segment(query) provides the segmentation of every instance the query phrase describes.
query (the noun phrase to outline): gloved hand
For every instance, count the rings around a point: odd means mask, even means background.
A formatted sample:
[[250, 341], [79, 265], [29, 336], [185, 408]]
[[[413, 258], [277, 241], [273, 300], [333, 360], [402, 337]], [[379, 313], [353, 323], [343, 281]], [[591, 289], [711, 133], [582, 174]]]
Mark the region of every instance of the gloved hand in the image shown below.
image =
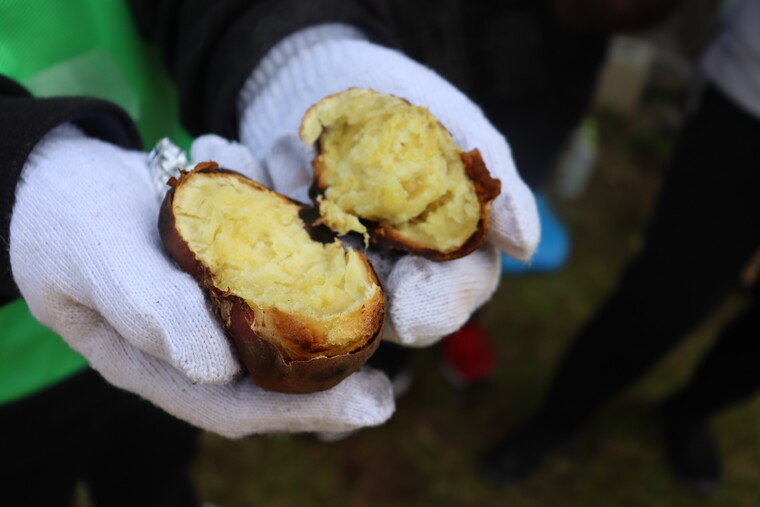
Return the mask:
[[[318, 431], [337, 432], [380, 424], [389, 418], [395, 405], [389, 381], [380, 373], [365, 368], [329, 391], [307, 395], [287, 395], [262, 391], [241, 373], [239, 365], [198, 284], [165, 255], [156, 229], [159, 203], [147, 165], [147, 153], [124, 150], [88, 137], [66, 124], [49, 133], [35, 148], [24, 167], [11, 220], [10, 255], [14, 277], [33, 315], [58, 333], [111, 383], [146, 398], [169, 413], [203, 429], [233, 438], [255, 433]], [[215, 152], [196, 156], [216, 159], [260, 180], [257, 163], [240, 155], [240, 150], [215, 143]], [[234, 160], [224, 159], [227, 152]]]
[[274, 47], [246, 81], [239, 98], [240, 138], [252, 151], [256, 159], [262, 161], [276, 191], [308, 203], [307, 189], [312, 180], [311, 160], [314, 154], [298, 137], [299, 122], [307, 109], [325, 96], [353, 87], [369, 88], [401, 97], [416, 105], [426, 106], [452, 134], [454, 142], [464, 150], [479, 149], [491, 174], [502, 181], [502, 194], [492, 203], [492, 224], [487, 245], [469, 256], [453, 261], [435, 262], [411, 255], [380, 258], [370, 255], [388, 294], [391, 331], [386, 338], [404, 345], [425, 346], [460, 328], [477, 308], [490, 298], [500, 279], [500, 249], [522, 261], [529, 260], [538, 245], [540, 229], [535, 201], [531, 192], [518, 175], [506, 140], [487, 120], [480, 109], [458, 90], [437, 74], [400, 53], [365, 41], [361, 32], [346, 25], [324, 25], [295, 33]]

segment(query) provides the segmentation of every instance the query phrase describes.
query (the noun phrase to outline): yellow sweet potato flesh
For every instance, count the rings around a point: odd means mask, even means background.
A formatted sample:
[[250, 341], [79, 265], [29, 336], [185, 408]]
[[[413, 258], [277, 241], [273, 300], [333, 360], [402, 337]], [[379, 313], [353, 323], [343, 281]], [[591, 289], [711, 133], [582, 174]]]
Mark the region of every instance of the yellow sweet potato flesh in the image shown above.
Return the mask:
[[467, 175], [460, 156], [461, 150], [454, 144], [450, 134], [426, 108], [412, 105], [398, 98], [366, 90], [352, 89], [317, 107], [314, 119], [324, 131], [318, 130], [314, 122], [301, 131], [306, 142], [313, 142], [319, 136], [322, 173], [318, 175], [318, 184], [324, 188], [320, 211], [326, 223], [342, 235], [352, 230], [366, 235], [366, 230], [356, 217], [378, 222], [391, 227], [417, 245], [441, 251], [453, 249], [464, 243], [477, 229], [480, 216], [480, 206], [474, 185]]
[[215, 178], [195, 178], [178, 188], [174, 200], [174, 210], [178, 231], [201, 262], [210, 268], [215, 286], [245, 299], [251, 307], [276, 308], [286, 313], [304, 317], [323, 330], [327, 340], [337, 342], [357, 338], [351, 329], [346, 333], [333, 330], [330, 324], [338, 317], [355, 311], [380, 289], [373, 281], [366, 265], [355, 251], [344, 249], [340, 241], [322, 243], [312, 240], [299, 217], [299, 206], [272, 192], [240, 184], [238, 177], [218, 174]]

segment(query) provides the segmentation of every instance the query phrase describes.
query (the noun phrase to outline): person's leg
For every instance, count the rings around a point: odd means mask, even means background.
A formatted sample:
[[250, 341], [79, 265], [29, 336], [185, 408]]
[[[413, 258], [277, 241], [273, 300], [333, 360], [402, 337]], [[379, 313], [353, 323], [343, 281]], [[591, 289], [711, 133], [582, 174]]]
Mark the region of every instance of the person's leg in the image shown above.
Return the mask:
[[757, 358], [760, 351], [760, 300], [754, 299], [751, 305], [724, 329], [716, 342], [703, 358], [688, 384], [662, 403], [658, 411], [662, 423], [668, 459], [677, 477], [690, 487], [701, 492], [713, 492], [719, 483], [721, 474], [719, 454], [709, 424], [711, 417], [725, 409], [749, 398], [760, 390], [760, 370], [757, 366]]
[[166, 413], [135, 395], [112, 386], [101, 379], [98, 395], [98, 418], [88, 437], [88, 451], [83, 469], [83, 478], [95, 507], [142, 506], [169, 507], [191, 507], [199, 504], [190, 477], [190, 467], [197, 454], [198, 430]]
[[701, 360], [689, 383], [668, 399], [663, 406], [670, 414], [703, 419], [708, 419], [723, 410], [754, 395], [760, 388], [760, 371], [757, 360], [760, 355], [760, 303], [757, 299], [747, 308], [723, 330], [717, 341]]
[[546, 411], [570, 423], [582, 423], [606, 402], [643, 375], [708, 314], [738, 282], [740, 272], [760, 243], [760, 229], [757, 219], [760, 214], [760, 172], [753, 170], [750, 161], [760, 158], [760, 147], [751, 140], [760, 136], [760, 122], [751, 118], [712, 90], [707, 95], [700, 111], [685, 130], [660, 194], [641, 252], [631, 263], [613, 295], [587, 324], [563, 358], [546, 399]]
[[711, 89], [700, 108], [685, 128], [652, 217], [642, 250], [629, 265], [615, 292], [582, 330], [563, 358], [549, 389], [543, 408], [535, 418], [504, 439], [486, 457], [485, 466], [490, 476], [506, 480], [525, 475], [546, 452], [565, 440], [606, 402], [631, 384], [650, 368], [702, 319], [736, 282], [740, 271], [760, 243], [760, 229], [757, 225], [760, 175], [747, 161], [760, 159], [760, 149], [753, 139], [760, 137], [760, 124]]

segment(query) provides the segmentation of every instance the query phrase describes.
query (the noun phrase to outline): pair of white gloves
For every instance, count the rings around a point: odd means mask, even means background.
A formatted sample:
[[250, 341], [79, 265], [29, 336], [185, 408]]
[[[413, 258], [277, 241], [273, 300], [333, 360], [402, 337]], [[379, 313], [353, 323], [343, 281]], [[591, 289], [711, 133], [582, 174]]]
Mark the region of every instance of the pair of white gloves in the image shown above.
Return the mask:
[[[157, 232], [158, 201], [145, 152], [130, 151], [87, 137], [68, 124], [51, 131], [34, 149], [21, 175], [11, 222], [10, 251], [13, 275], [34, 316], [58, 333], [112, 384], [142, 396], [169, 413], [203, 429], [233, 438], [259, 433], [288, 432], [342, 432], [384, 423], [395, 408], [390, 381], [381, 373], [365, 367], [329, 391], [306, 395], [287, 395], [263, 391], [252, 384], [237, 361], [198, 284], [165, 255]], [[507, 143], [471, 101], [442, 78], [398, 52], [368, 43], [359, 31], [344, 25], [325, 25], [301, 31], [280, 42], [255, 69], [240, 94], [240, 145], [211, 135], [198, 138], [189, 153], [194, 162], [213, 159], [291, 197], [307, 202], [306, 190], [311, 181], [311, 150], [298, 139], [299, 120], [308, 107], [323, 97], [350, 87], [365, 87], [393, 94], [428, 108], [452, 132], [455, 142], [466, 150], [478, 147], [493, 176], [502, 180], [502, 193], [493, 204], [491, 233], [486, 247], [464, 258], [441, 264], [410, 255], [391, 260], [373, 257], [389, 298], [389, 339], [406, 346], [425, 346], [458, 329], [494, 292], [500, 276], [499, 248], [518, 259], [528, 260], [538, 243], [539, 225], [533, 196], [516, 172]]]

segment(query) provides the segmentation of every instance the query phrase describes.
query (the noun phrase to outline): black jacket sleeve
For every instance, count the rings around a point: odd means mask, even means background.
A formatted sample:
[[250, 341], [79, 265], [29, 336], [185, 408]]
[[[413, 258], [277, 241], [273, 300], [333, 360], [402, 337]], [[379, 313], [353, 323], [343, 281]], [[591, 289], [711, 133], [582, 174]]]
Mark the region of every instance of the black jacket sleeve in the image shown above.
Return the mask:
[[183, 125], [194, 135], [210, 132], [237, 139], [236, 99], [245, 79], [270, 48], [282, 39], [303, 28], [325, 23], [341, 22], [360, 28], [376, 43], [395, 46], [387, 21], [386, 2], [364, 0], [129, 0], [137, 23], [143, 35], [157, 44], [166, 65], [179, 90], [180, 112]]
[[9, 234], [11, 214], [15, 199], [16, 186], [25, 162], [33, 148], [49, 130], [62, 123], [72, 122], [89, 135], [129, 148], [141, 148], [141, 143], [136, 127], [124, 111], [109, 102], [87, 98], [62, 98], [40, 99], [34, 98], [22, 87], [10, 79], [0, 76], [0, 306], [18, 297], [18, 290], [11, 275], [9, 252]]

